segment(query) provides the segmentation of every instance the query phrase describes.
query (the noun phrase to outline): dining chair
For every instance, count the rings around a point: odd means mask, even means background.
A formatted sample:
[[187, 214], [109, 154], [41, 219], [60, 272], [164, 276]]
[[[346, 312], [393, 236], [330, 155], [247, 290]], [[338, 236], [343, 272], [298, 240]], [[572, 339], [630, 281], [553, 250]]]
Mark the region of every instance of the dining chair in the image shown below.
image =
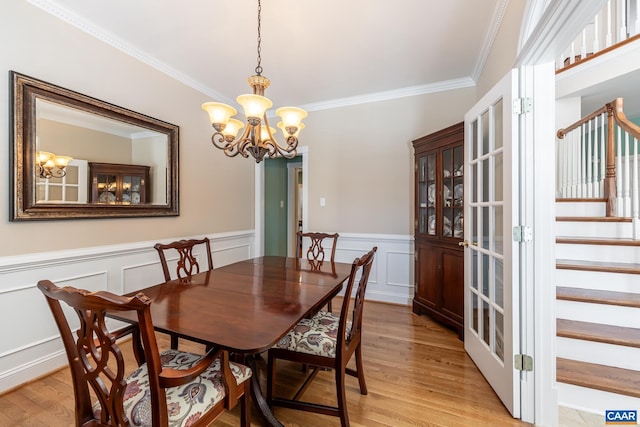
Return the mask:
[[[59, 287], [47, 280], [41, 280], [37, 285], [45, 296], [61, 335], [69, 362], [75, 398], [76, 427], [103, 426], [146, 426], [150, 427], [187, 426], [207, 426], [226, 410], [232, 409], [240, 401], [240, 417], [242, 427], [250, 425], [250, 380], [252, 373], [248, 367], [230, 361], [226, 350], [209, 351], [204, 356], [172, 349], [160, 353], [154, 332], [151, 314], [151, 302], [142, 292], [130, 298], [104, 291], [92, 292], [71, 287]], [[138, 323], [132, 341], [137, 367], [127, 366], [120, 345], [108, 328], [107, 312], [118, 312], [132, 311], [137, 313]], [[66, 317], [66, 306], [70, 306], [78, 317], [79, 329], [72, 333], [71, 324], [77, 324]], [[92, 394], [97, 400], [92, 404]]]
[[[153, 246], [158, 253], [163, 271], [165, 281], [170, 281], [172, 279], [167, 260], [167, 253], [177, 252], [179, 257], [176, 264], [176, 278], [183, 283], [191, 283], [191, 276], [200, 272], [200, 266], [197, 258], [193, 250], [198, 247], [204, 246], [206, 253], [208, 265], [208, 270], [213, 270], [213, 264], [209, 238], [206, 237], [202, 239], [184, 239], [166, 244], [158, 243]], [[179, 339], [177, 335], [169, 333], [171, 341], [171, 349], [178, 349]]]
[[[278, 406], [340, 417], [342, 427], [349, 426], [345, 388], [345, 373], [357, 377], [361, 395], [367, 395], [367, 389], [364, 375], [361, 346], [362, 320], [365, 293], [369, 276], [377, 247], [375, 247], [365, 255], [353, 261], [339, 315], [322, 311], [310, 318], [304, 318], [293, 328], [273, 347], [268, 351], [267, 372], [267, 402], [270, 407]], [[296, 362], [312, 368], [301, 386], [292, 398], [276, 397], [276, 363], [278, 359]], [[299, 400], [320, 370], [334, 369], [337, 400], [337, 407], [330, 406]], [[355, 353], [356, 370], [347, 367], [348, 362]], [[356, 294], [352, 297], [353, 287]]]
[[[306, 239], [310, 240], [305, 256], [312, 268], [319, 269], [325, 260], [325, 249], [329, 249], [325, 245], [331, 244], [331, 252], [328, 260], [332, 263], [334, 262], [338, 236], [340, 235], [338, 233], [328, 234], [330, 233], [316, 232], [307, 232], [297, 231], [297, 258], [303, 258], [303, 242]], [[332, 305], [330, 300], [327, 305], [328, 312], [332, 312]]]
[[213, 269], [213, 264], [211, 252], [210, 241], [208, 237], [201, 239], [193, 239], [176, 241], [166, 244], [157, 243], [154, 246], [159, 255], [165, 280], [168, 281], [172, 280], [167, 261], [166, 254], [175, 250], [179, 256], [176, 266], [176, 278], [184, 282], [189, 282], [192, 275], [200, 272], [200, 266], [193, 249], [202, 244], [205, 247], [208, 264], [208, 270]]

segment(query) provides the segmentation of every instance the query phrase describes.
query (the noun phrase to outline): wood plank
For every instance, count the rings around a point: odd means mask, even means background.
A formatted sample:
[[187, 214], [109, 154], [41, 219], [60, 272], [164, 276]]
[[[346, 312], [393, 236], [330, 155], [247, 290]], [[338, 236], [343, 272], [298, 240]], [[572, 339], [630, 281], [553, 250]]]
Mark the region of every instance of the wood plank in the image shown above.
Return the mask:
[[620, 292], [601, 290], [557, 286], [556, 289], [556, 295], [557, 299], [562, 300], [574, 301], [592, 303], [612, 305], [640, 308], [640, 294], [634, 293]]
[[596, 245], [619, 246], [623, 246], [640, 247], [640, 240], [635, 240], [628, 238], [610, 238], [604, 239], [600, 238], [578, 237], [556, 237], [556, 243], [561, 244], [573, 244]]
[[640, 348], [640, 329], [624, 327], [563, 319], [557, 319], [556, 324], [557, 332], [557, 336], [561, 337], [591, 341]]
[[[346, 377], [346, 392], [351, 427], [411, 427], [431, 425], [453, 427], [484, 426], [489, 427], [517, 427], [531, 425], [512, 418], [465, 351], [455, 332], [438, 324], [428, 317], [413, 314], [410, 307], [366, 301], [364, 312], [363, 329], [363, 352], [364, 368], [369, 394], [365, 396], [360, 395], [356, 378]], [[43, 426], [52, 427], [73, 425], [73, 400], [69, 370], [65, 368], [48, 376], [25, 385], [0, 397], [0, 426]], [[275, 415], [287, 426], [322, 427], [339, 427], [339, 418], [276, 407]], [[333, 371], [322, 371], [302, 397], [312, 402], [335, 404], [335, 387]], [[299, 366], [280, 362], [278, 366], [278, 394], [293, 393], [304, 377]], [[238, 407], [218, 419], [211, 426], [239, 426]], [[180, 340], [180, 349], [202, 353], [200, 345]], [[163, 348], [170, 347], [167, 335], [157, 334]], [[252, 414], [252, 426], [263, 425], [254, 410]], [[261, 383], [265, 383], [264, 361], [259, 364]], [[134, 360], [129, 346], [125, 345], [123, 349], [127, 355], [127, 361]], [[334, 310], [341, 305], [339, 299], [333, 303]]]
[[615, 273], [636, 274], [640, 274], [640, 263], [626, 263], [606, 262], [571, 260], [564, 260], [558, 259], [556, 262], [556, 268], [559, 269], [578, 270], [585, 271], [595, 271]]
[[632, 218], [612, 217], [592, 217], [570, 216], [558, 216], [555, 221], [564, 222], [626, 222], [632, 222]]
[[556, 198], [556, 202], [559, 203], [567, 202], [569, 203], [573, 203], [577, 202], [584, 203], [592, 202], [597, 203], [603, 203], [607, 201], [607, 199], [603, 198]]
[[577, 361], [561, 358], [557, 358], [557, 373], [556, 377], [557, 381], [569, 384], [640, 398], [640, 372], [631, 370]]

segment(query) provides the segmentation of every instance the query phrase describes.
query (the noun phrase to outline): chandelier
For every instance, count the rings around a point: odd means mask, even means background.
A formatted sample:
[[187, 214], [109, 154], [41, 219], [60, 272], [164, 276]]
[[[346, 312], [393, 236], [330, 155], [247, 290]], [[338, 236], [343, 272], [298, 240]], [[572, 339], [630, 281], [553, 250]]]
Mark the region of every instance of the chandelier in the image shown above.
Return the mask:
[[59, 156], [49, 152], [40, 151], [36, 153], [36, 172], [39, 177], [46, 179], [53, 177], [60, 178], [64, 177], [66, 174], [66, 168], [72, 158], [68, 156]]
[[[276, 130], [269, 126], [266, 111], [272, 107], [272, 101], [264, 95], [264, 90], [270, 86], [270, 80], [262, 75], [261, 58], [261, 4], [258, 0], [257, 53], [257, 65], [255, 69], [256, 74], [248, 78], [248, 82], [253, 90], [253, 94], [244, 94], [237, 97], [237, 101], [243, 108], [247, 121], [246, 125], [239, 120], [232, 118], [237, 113], [236, 109], [223, 103], [209, 102], [203, 104], [202, 109], [206, 111], [215, 130], [211, 139], [214, 146], [223, 150], [227, 156], [233, 157], [239, 154], [246, 158], [251, 155], [259, 164], [267, 154], [272, 158], [280, 155], [286, 158], [295, 158], [299, 132], [305, 127], [301, 120], [307, 116], [307, 112], [297, 107], [282, 107], [276, 110], [276, 114], [280, 117], [281, 121], [277, 125], [284, 135], [286, 146], [279, 145], [275, 138]], [[246, 127], [241, 135], [236, 136], [242, 127]]]

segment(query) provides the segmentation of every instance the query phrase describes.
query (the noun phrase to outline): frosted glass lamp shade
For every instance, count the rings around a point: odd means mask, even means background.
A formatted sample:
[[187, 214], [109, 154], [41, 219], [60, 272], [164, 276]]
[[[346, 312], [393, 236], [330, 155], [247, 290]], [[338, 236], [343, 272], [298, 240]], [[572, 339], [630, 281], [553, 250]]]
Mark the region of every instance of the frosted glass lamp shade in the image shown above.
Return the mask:
[[221, 133], [226, 137], [229, 136], [227, 137], [235, 138], [237, 135], [239, 130], [244, 127], [244, 123], [236, 119], [230, 118], [225, 128]]
[[222, 103], [212, 102], [208, 102], [203, 104], [202, 105], [202, 109], [208, 113], [210, 120], [211, 124], [227, 124], [232, 116], [237, 115], [237, 110], [230, 106]]
[[264, 96], [252, 94], [245, 94], [237, 97], [237, 102], [243, 107], [246, 118], [262, 119], [267, 109], [271, 108], [272, 104], [272, 101]]
[[284, 122], [280, 121], [277, 125], [282, 131], [285, 137], [285, 138], [289, 136], [293, 136], [297, 138], [301, 130], [305, 128], [305, 127], [304, 123], [300, 123], [295, 133], [291, 135], [287, 132]]
[[43, 165], [53, 158], [54, 154], [49, 152], [41, 151], [40, 151], [36, 153], [36, 159], [37, 163]]
[[[262, 141], [264, 141], [270, 139], [271, 139], [268, 132], [267, 131], [267, 127], [265, 126], [261, 126], [261, 130], [260, 135]], [[272, 136], [275, 135], [276, 131], [277, 130], [272, 127], [269, 127], [269, 131], [270, 130]]]
[[60, 169], [64, 169], [69, 163], [72, 159], [72, 157], [66, 156], [55, 156], [53, 160], [56, 166]]
[[303, 119], [307, 117], [308, 113], [304, 110], [296, 107], [282, 107], [278, 109], [277, 108], [276, 113], [282, 120], [284, 127], [299, 127]]

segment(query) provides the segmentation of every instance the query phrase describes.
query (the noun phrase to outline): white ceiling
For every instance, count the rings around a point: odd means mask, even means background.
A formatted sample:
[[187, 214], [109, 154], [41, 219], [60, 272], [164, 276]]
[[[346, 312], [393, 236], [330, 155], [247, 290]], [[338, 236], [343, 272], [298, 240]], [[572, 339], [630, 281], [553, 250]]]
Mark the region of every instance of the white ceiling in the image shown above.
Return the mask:
[[[508, 0], [262, 0], [262, 74], [271, 80], [272, 85], [266, 92], [276, 106], [297, 105], [312, 110], [329, 106], [389, 98], [473, 85], [480, 74]], [[76, 0], [28, 0], [33, 4], [162, 70], [222, 102], [234, 103], [237, 95], [251, 92], [245, 78], [255, 73], [257, 62], [257, 0], [120, 0], [98, 1]]]

